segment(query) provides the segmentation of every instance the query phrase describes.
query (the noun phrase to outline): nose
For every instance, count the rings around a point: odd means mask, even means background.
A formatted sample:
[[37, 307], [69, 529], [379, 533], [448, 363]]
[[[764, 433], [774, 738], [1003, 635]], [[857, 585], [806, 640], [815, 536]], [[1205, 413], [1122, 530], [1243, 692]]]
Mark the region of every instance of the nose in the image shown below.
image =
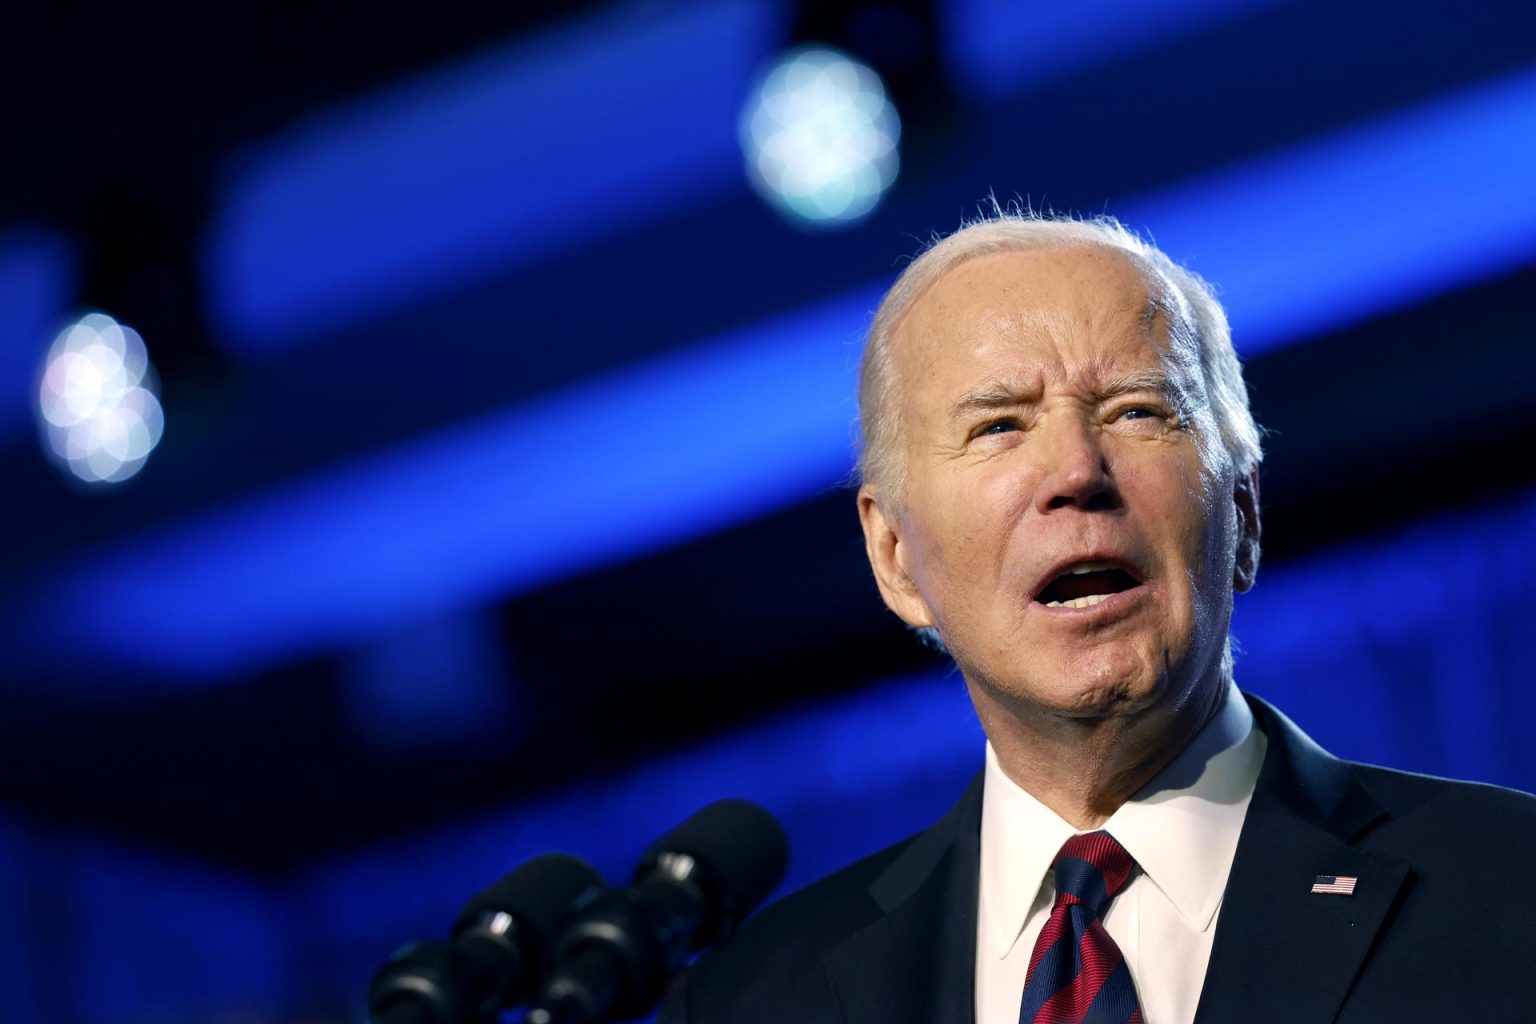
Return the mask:
[[1108, 458], [1096, 428], [1080, 416], [1058, 415], [1054, 424], [1049, 424], [1039, 439], [1037, 458], [1042, 468], [1036, 505], [1039, 512], [1048, 513], [1067, 508], [1076, 508], [1081, 511], [1108, 511], [1120, 507], [1121, 499], [1114, 482]]

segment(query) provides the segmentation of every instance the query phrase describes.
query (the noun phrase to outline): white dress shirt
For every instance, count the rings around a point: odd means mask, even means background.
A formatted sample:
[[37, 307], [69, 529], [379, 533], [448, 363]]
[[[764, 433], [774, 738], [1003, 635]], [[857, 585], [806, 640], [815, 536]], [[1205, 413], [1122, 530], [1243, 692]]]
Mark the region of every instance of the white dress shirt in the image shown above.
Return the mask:
[[[1231, 684], [1224, 708], [1154, 780], [1113, 814], [1103, 826], [1137, 861], [1129, 883], [1111, 902], [1101, 921], [1125, 956], [1146, 1024], [1186, 1024], [1194, 1018], [1212, 946], [1217, 916], [1244, 819], [1267, 745], [1237, 687]], [[1016, 1024], [1030, 956], [1055, 899], [1053, 861], [1063, 843], [1078, 831], [1005, 775], [989, 742], [987, 749], [982, 814], [975, 1000], [977, 1024]]]

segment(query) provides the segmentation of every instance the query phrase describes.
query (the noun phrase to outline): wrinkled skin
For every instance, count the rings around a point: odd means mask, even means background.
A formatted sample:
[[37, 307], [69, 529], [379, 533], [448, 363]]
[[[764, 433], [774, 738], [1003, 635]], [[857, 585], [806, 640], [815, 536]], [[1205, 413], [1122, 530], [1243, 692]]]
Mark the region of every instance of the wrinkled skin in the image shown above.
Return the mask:
[[[982, 255], [950, 269], [909, 308], [892, 340], [893, 390], [903, 436], [905, 475], [895, 495], [881, 495], [877, 480], [860, 491], [860, 509], [872, 564], [885, 601], [909, 626], [935, 627], [965, 676], [984, 726], [1005, 765], [1029, 773], [1024, 762], [1061, 741], [1084, 747], [1100, 770], [1134, 781], [1171, 757], [1216, 710], [1225, 692], [1222, 659], [1234, 593], [1251, 585], [1258, 558], [1256, 479], [1237, 475], [1217, 433], [1186, 332], [1162, 280], [1129, 255], [1110, 247], [1085, 245]], [[1121, 566], [1142, 584], [1088, 609], [1048, 608], [1033, 598], [1064, 564], [1091, 558]]]

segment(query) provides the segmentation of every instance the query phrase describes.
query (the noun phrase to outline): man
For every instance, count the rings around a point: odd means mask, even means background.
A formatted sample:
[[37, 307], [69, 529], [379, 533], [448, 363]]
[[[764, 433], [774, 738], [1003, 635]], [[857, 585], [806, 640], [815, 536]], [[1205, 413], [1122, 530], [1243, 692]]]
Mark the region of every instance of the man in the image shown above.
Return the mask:
[[1536, 1020], [1536, 891], [1528, 867], [1536, 853], [1536, 800], [1508, 791], [1347, 764], [1321, 751], [1275, 710], [1235, 689], [1228, 632], [1234, 594], [1252, 586], [1259, 562], [1258, 437], [1223, 312], [1204, 283], [1113, 222], [999, 217], [963, 228], [912, 263], [886, 296], [872, 326], [861, 375], [862, 485], [857, 499], [870, 561], [884, 602], [911, 627], [935, 635], [957, 662], [988, 739], [982, 774], [950, 814], [926, 831], [773, 905], [695, 967], [662, 1016], [685, 1022], [1124, 1022]]

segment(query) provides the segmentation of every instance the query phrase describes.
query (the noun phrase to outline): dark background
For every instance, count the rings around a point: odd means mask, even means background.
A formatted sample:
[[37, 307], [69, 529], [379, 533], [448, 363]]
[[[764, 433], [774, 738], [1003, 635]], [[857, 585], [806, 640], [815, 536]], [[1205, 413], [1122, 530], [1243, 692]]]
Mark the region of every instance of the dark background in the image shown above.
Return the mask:
[[[441, 5], [399, 13], [335, 3], [165, 9], [96, 5], [23, 11], [3, 42], [4, 160], [0, 170], [0, 624], [6, 653], [0, 719], [0, 1017], [20, 1023], [358, 1021], [368, 974], [399, 942], [441, 932], [464, 897], [533, 852], [569, 848], [621, 879], [644, 842], [711, 798], [738, 793], [765, 802], [791, 829], [794, 885], [906, 833], [941, 812], [980, 763], [981, 738], [956, 675], [884, 612], [866, 568], [850, 490], [853, 363], [875, 297], [923, 242], [997, 200], [1121, 218], [1218, 284], [1267, 437], [1264, 572], [1238, 607], [1239, 683], [1273, 700], [1340, 756], [1535, 788], [1536, 675], [1526, 654], [1536, 615], [1536, 461], [1531, 454], [1536, 233], [1536, 21], [1522, 3], [1064, 2], [659, 2]], [[808, 41], [838, 45], [880, 71], [902, 120], [901, 174], [874, 214], [851, 226], [810, 228], [770, 209], [744, 175], [735, 120], [771, 60]], [[36, 418], [38, 372], [58, 329], [86, 310], [103, 310], [140, 331], [158, 372], [165, 436], [137, 477], [87, 486], [45, 454]]]

